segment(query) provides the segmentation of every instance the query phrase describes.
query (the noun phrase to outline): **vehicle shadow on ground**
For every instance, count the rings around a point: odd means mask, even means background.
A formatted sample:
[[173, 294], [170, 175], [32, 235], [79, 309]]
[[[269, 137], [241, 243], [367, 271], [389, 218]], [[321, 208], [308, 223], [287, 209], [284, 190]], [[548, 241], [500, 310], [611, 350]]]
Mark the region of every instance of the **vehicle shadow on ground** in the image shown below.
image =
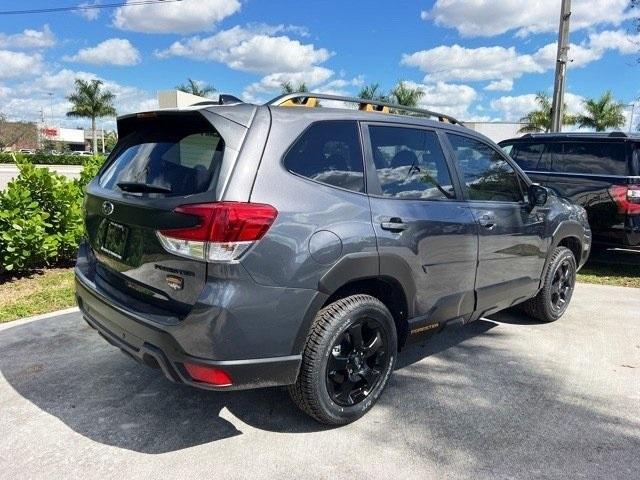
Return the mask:
[[[285, 387], [235, 392], [208, 392], [168, 382], [160, 372], [140, 365], [106, 343], [82, 321], [78, 312], [8, 328], [0, 331], [0, 370], [8, 383], [20, 394], [44, 411], [58, 418], [75, 431], [98, 442], [145, 453], [161, 453], [178, 450], [235, 436], [243, 433], [224, 417], [224, 409], [250, 427], [281, 433], [303, 433], [329, 429], [307, 417], [292, 404]], [[493, 322], [480, 321], [463, 328], [455, 328], [411, 344], [400, 353], [397, 368], [401, 369], [428, 356], [433, 355], [495, 326]]]
[[[562, 383], [538, 364], [510, 350], [499, 323], [484, 318], [469, 325], [451, 329], [409, 345], [398, 357], [398, 367], [376, 409], [350, 428], [366, 430], [368, 443], [385, 446], [385, 455], [421, 455], [428, 461], [445, 465], [462, 457], [480, 466], [489, 454], [495, 456], [493, 468], [502, 465], [506, 471], [519, 461], [531, 468], [540, 457], [568, 476], [582, 472], [573, 458], [559, 452], [573, 451], [575, 440], [601, 474], [626, 459], [627, 452], [640, 449], [640, 426], [586, 406], [594, 400], [566, 396]], [[0, 372], [13, 389], [43, 411], [59, 419], [76, 432], [96, 442], [138, 452], [156, 454], [175, 451], [247, 433], [253, 428], [278, 433], [310, 433], [328, 430], [295, 409], [284, 388], [239, 392], [206, 392], [167, 382], [160, 372], [143, 367], [107, 344], [75, 314], [0, 329]], [[492, 316], [498, 322], [525, 325], [524, 314], [514, 311]], [[509, 453], [495, 455], [486, 451], [490, 444], [492, 451]], [[532, 324], [535, 329], [547, 326]]]

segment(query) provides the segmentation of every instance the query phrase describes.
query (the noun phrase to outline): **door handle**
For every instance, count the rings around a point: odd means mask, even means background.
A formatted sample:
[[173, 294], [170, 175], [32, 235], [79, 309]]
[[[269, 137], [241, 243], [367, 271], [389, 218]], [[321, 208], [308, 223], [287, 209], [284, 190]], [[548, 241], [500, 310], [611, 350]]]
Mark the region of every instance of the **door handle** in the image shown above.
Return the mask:
[[409, 228], [409, 225], [405, 223], [399, 218], [393, 217], [389, 221], [381, 223], [381, 229], [396, 232], [400, 232], [405, 230]]
[[488, 215], [483, 215], [478, 220], [479, 224], [487, 229], [491, 230], [496, 226], [495, 217]]

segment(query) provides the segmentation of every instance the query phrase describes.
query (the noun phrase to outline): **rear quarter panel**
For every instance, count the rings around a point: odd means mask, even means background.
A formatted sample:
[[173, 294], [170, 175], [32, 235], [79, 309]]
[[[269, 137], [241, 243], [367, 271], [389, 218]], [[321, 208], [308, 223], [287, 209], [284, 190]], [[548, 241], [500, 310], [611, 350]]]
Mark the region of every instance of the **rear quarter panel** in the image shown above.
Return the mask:
[[[325, 119], [318, 115], [303, 114], [291, 115], [272, 109], [273, 118], [269, 138], [262, 157], [251, 195], [251, 201], [273, 205], [278, 211], [277, 219], [264, 238], [241, 261], [255, 281], [261, 284], [313, 289], [317, 289], [324, 274], [342, 258], [349, 255], [369, 255], [376, 261], [373, 275], [377, 274], [377, 253], [375, 236], [371, 221], [369, 201], [366, 195], [329, 186], [301, 177], [287, 171], [282, 163], [282, 158], [291, 145], [312, 122]], [[309, 254], [311, 245], [315, 255]], [[359, 272], [353, 272], [355, 278]]]

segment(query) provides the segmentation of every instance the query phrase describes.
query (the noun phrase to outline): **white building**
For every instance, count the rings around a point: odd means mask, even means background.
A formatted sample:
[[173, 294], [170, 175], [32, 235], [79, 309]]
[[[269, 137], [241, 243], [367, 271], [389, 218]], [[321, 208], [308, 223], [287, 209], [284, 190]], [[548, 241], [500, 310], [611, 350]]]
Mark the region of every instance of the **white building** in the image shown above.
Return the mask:
[[521, 123], [505, 122], [464, 122], [464, 126], [465, 126], [486, 136], [496, 143], [510, 138], [519, 137], [524, 135], [518, 131], [525, 125]]

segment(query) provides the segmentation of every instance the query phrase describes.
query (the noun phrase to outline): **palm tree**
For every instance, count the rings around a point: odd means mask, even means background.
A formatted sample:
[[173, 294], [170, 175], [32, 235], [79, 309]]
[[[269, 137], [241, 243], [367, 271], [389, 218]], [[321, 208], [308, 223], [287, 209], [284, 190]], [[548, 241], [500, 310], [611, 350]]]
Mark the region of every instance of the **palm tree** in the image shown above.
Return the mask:
[[419, 100], [426, 94], [421, 88], [412, 88], [406, 85], [405, 81], [400, 81], [390, 93], [391, 100], [397, 104], [409, 107], [416, 107]]
[[360, 92], [358, 94], [358, 98], [387, 102], [389, 101], [389, 96], [379, 91], [379, 83], [372, 83], [361, 88]]
[[216, 91], [216, 89], [213, 85], [198, 81], [188, 78], [186, 84], [181, 84], [176, 86], [175, 88], [180, 91], [194, 95], [202, 97], [207, 97]]
[[615, 101], [611, 91], [607, 91], [598, 99], [589, 99], [582, 101], [587, 114], [578, 116], [577, 120], [580, 127], [594, 128], [597, 132], [601, 132], [609, 128], [619, 128], [624, 126], [626, 120], [623, 112], [625, 105]]
[[308, 88], [304, 82], [300, 82], [296, 87], [290, 81], [286, 81], [281, 84], [281, 93], [286, 94], [302, 92], [309, 92]]
[[[543, 92], [538, 92], [534, 98], [539, 108], [530, 112], [520, 119], [520, 123], [526, 124], [518, 130], [519, 133], [531, 133], [548, 132], [551, 130], [552, 118], [552, 103], [549, 95]], [[568, 113], [566, 104], [565, 103], [562, 123], [565, 125], [572, 125], [576, 123], [576, 118]]]
[[358, 98], [363, 98], [366, 100], [376, 100], [380, 102], [389, 102], [389, 95], [384, 94], [380, 89], [379, 91], [380, 86], [376, 83], [371, 83], [361, 88], [358, 94]]
[[67, 112], [67, 116], [74, 117], [87, 118], [91, 118], [91, 123], [93, 147], [93, 154], [97, 153], [96, 119], [102, 117], [116, 115], [116, 111], [113, 105], [115, 95], [110, 91], [102, 89], [103, 82], [97, 79], [89, 80], [75, 79], [75, 92], [68, 96], [67, 99], [72, 105], [72, 109]]

